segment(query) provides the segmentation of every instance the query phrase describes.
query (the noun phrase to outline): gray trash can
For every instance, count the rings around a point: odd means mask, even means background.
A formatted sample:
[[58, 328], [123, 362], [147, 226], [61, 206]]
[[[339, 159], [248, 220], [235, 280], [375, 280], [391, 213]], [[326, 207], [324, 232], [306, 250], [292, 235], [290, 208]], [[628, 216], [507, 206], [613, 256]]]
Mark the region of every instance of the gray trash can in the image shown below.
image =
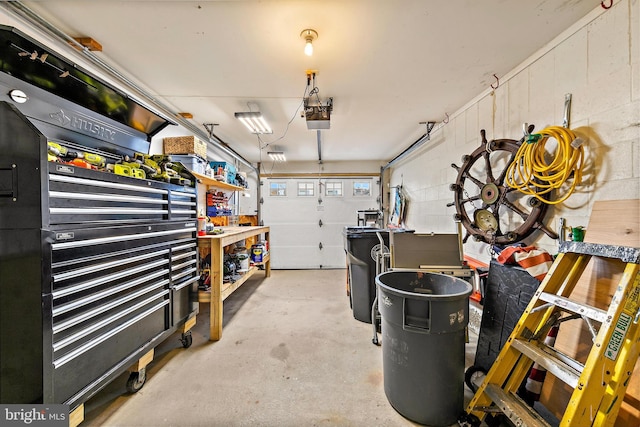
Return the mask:
[[465, 329], [468, 323], [469, 305], [468, 298], [472, 291], [472, 285], [461, 279], [443, 274], [404, 270], [384, 272], [376, 277], [379, 298], [378, 305], [382, 320], [382, 345], [384, 390], [389, 401], [396, 411], [412, 421], [431, 426], [448, 426], [456, 423], [458, 417], [464, 408]]
[[345, 227], [343, 233], [347, 258], [348, 276], [350, 288], [350, 301], [354, 318], [363, 322], [372, 323], [371, 314], [372, 305], [375, 298], [375, 288], [376, 260], [372, 254], [380, 249], [380, 243], [376, 232], [380, 232], [384, 240], [386, 248], [388, 251], [389, 239], [389, 229], [383, 229], [367, 227]]

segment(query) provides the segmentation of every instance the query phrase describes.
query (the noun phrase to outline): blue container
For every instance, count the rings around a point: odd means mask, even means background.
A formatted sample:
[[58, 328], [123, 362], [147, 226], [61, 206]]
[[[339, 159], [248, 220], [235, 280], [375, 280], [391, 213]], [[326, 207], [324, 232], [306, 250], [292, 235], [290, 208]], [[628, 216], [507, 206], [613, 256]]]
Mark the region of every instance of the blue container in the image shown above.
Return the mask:
[[214, 176], [223, 176], [225, 181], [230, 184], [236, 185], [236, 170], [235, 166], [227, 162], [219, 162], [211, 161], [209, 164], [213, 170]]

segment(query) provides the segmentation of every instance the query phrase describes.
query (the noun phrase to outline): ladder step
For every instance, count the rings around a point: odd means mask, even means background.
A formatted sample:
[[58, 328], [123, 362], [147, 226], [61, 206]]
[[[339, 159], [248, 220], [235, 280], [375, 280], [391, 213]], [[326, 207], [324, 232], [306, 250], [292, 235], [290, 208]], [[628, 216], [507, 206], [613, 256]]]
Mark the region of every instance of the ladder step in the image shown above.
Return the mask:
[[542, 292], [538, 299], [552, 304], [561, 308], [597, 321], [601, 323], [605, 321], [607, 317], [607, 312], [598, 308], [583, 304], [578, 303], [562, 296], [546, 292]]
[[534, 426], [551, 427], [545, 420], [523, 401], [519, 397], [512, 394], [508, 394], [501, 388], [494, 384], [487, 384], [484, 391], [489, 397], [500, 409], [504, 415], [508, 417], [511, 422], [516, 426]]
[[576, 388], [578, 381], [583, 369], [583, 365], [578, 362], [547, 346], [537, 345], [533, 342], [514, 339], [511, 344], [514, 348], [527, 357], [546, 369], [550, 373], [567, 384], [572, 388]]
[[564, 253], [574, 253], [614, 259], [619, 259], [624, 262], [638, 264], [640, 263], [640, 248], [634, 247], [618, 246], [584, 242], [562, 241], [559, 245], [558, 251]]

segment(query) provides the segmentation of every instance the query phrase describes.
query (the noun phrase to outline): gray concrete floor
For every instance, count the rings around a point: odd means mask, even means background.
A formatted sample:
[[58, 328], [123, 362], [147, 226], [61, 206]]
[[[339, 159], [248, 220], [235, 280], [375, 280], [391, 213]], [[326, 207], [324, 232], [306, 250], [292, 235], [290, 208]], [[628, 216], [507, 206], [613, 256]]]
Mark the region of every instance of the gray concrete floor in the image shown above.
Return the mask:
[[[372, 326], [353, 318], [345, 288], [346, 270], [275, 270], [269, 279], [258, 273], [225, 301], [223, 337], [219, 342], [208, 342], [208, 304], [201, 304], [196, 326], [193, 330], [193, 346], [183, 350], [177, 333], [157, 347], [154, 360], [148, 368], [146, 384], [137, 394], [127, 394], [125, 387], [127, 375], [122, 375], [85, 404], [85, 421], [82, 426], [399, 426], [416, 426], [391, 407], [384, 393], [381, 348], [372, 344]], [[470, 333], [470, 343], [466, 345], [467, 366], [473, 363], [477, 334]], [[473, 396], [465, 386], [465, 404]]]

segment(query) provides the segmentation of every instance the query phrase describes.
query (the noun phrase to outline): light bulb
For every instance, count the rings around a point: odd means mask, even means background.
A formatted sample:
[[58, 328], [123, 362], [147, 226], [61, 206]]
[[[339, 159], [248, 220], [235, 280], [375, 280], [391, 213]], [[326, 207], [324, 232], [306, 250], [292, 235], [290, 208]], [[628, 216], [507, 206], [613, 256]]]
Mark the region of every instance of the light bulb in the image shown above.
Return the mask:
[[308, 56], [312, 56], [313, 52], [313, 47], [311, 39], [307, 39], [304, 50], [304, 53]]

